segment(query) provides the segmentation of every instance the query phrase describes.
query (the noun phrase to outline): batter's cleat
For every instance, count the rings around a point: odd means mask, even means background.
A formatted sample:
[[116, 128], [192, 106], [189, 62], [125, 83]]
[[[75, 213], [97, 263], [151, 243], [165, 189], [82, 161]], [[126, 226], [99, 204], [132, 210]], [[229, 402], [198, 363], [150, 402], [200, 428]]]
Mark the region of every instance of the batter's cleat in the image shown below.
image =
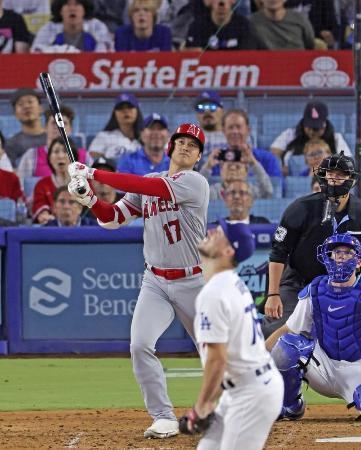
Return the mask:
[[297, 400], [297, 403], [288, 407], [283, 406], [280, 414], [277, 420], [281, 420], [285, 419], [292, 420], [298, 420], [302, 418], [305, 412], [305, 403], [302, 398]]
[[179, 434], [179, 426], [178, 421], [174, 420], [166, 419], [159, 419], [154, 421], [152, 425], [144, 432], [144, 438], [157, 438], [159, 439], [168, 438]]

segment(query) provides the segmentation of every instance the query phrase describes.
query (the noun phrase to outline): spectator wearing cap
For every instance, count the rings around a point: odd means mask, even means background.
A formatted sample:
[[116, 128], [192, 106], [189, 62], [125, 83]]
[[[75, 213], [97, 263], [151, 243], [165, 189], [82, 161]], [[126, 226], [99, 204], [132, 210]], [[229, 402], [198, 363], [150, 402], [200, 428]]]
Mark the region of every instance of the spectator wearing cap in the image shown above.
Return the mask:
[[138, 101], [134, 95], [130, 93], [123, 93], [116, 98], [113, 110], [110, 118], [103, 131], [99, 132], [92, 141], [89, 147], [90, 154], [94, 159], [100, 156], [104, 156], [107, 158], [111, 158], [115, 161], [126, 154], [135, 152], [140, 146], [139, 138], [141, 130], [143, 126], [143, 117], [139, 107]]
[[11, 164], [10, 160], [5, 151], [5, 140], [4, 136], [0, 130], [0, 169], [12, 172], [13, 170], [12, 164]]
[[298, 49], [314, 49], [315, 43], [315, 38], [314, 31], [310, 22], [304, 15], [294, 10], [286, 9], [284, 5], [286, 0], [262, 0], [262, 9], [251, 15], [250, 20], [252, 24], [255, 28], [258, 34], [265, 44], [267, 49], [273, 50]]
[[[240, 180], [247, 182], [249, 174], [249, 165], [244, 161], [242, 161], [242, 154], [240, 150], [227, 148], [219, 151], [218, 156], [218, 165], [217, 167], [220, 171], [220, 181], [210, 185], [210, 201], [224, 198], [222, 194], [230, 182]], [[270, 178], [257, 160], [255, 160], [253, 169], [254, 175], [254, 183], [250, 184], [252, 198], [268, 198], [272, 197], [273, 189]], [[205, 171], [205, 177], [209, 174]], [[202, 173], [202, 167], [200, 173]]]
[[171, 31], [169, 27], [165, 25], [156, 24], [157, 19], [156, 15], [158, 6], [157, 0], [133, 0], [129, 7], [128, 12], [131, 24], [123, 25], [118, 28], [115, 33], [115, 51], [168, 51], [172, 50], [172, 40]]
[[0, 53], [4, 54], [15, 53], [28, 53], [29, 51], [31, 41], [31, 37], [23, 17], [19, 14], [9, 9], [3, 9], [3, 0], [0, 0]]
[[51, 9], [52, 17], [50, 21], [42, 26], [37, 33], [31, 47], [31, 52], [40, 52], [49, 53], [73, 51], [73, 52], [86, 51], [111, 51], [114, 47], [112, 37], [106, 25], [97, 18], [93, 18], [94, 6], [92, 0], [53, 0], [51, 4]]
[[[248, 173], [250, 177], [255, 176], [257, 186], [262, 178], [267, 183], [271, 183], [269, 177], [277, 177], [282, 176], [280, 165], [276, 157], [270, 152], [266, 150], [252, 147], [250, 143], [250, 126], [248, 114], [245, 111], [237, 109], [232, 109], [225, 112], [222, 118], [222, 129], [226, 139], [228, 149], [240, 152], [241, 156], [241, 161], [248, 165]], [[202, 167], [200, 171], [208, 180], [210, 176], [218, 176], [220, 172], [220, 157], [221, 149], [215, 149], [210, 154], [207, 161]], [[261, 189], [262, 194], [259, 196], [255, 195], [255, 197], [267, 197], [272, 196], [273, 190], [268, 188], [263, 184]]]
[[335, 132], [334, 127], [328, 118], [329, 112], [326, 104], [319, 101], [311, 101], [306, 106], [304, 110], [303, 117], [298, 123], [295, 128], [289, 128], [283, 131], [274, 141], [271, 145], [271, 150], [273, 154], [281, 157], [283, 164], [284, 174], [288, 174], [288, 164], [289, 158], [293, 155], [302, 155], [305, 144], [311, 139], [321, 138], [329, 145], [332, 154], [340, 153], [343, 149], [345, 155], [350, 156], [352, 155], [351, 151], [341, 133]]
[[194, 50], [258, 50], [267, 48], [258, 34], [254, 27], [247, 18], [233, 12], [232, 8], [236, 0], [208, 0], [208, 5], [209, 9], [204, 15], [196, 16], [189, 30], [185, 46]]
[[71, 195], [68, 191], [67, 186], [61, 186], [54, 191], [53, 199], [54, 197], [53, 214], [55, 219], [48, 221], [44, 226], [61, 227], [69, 227], [90, 226], [97, 225], [96, 221], [88, 217], [82, 217], [82, 207]]
[[253, 215], [250, 211], [251, 211], [253, 203], [253, 196], [251, 187], [246, 181], [240, 180], [236, 180], [229, 182], [222, 192], [222, 198], [230, 214], [224, 219], [227, 221], [233, 223], [256, 224], [260, 224], [271, 223], [266, 217]]
[[218, 92], [212, 90], [208, 90], [202, 92], [197, 98], [194, 105], [197, 119], [205, 134], [206, 140], [202, 157], [199, 167], [202, 166], [208, 157], [212, 150], [226, 146], [226, 140], [222, 130], [222, 118], [224, 110], [222, 101]]
[[141, 140], [144, 146], [131, 154], [125, 156], [119, 160], [117, 168], [118, 171], [140, 175], [145, 175], [149, 173], [168, 171], [170, 160], [165, 151], [169, 136], [167, 119], [163, 116], [157, 113], [153, 113], [144, 119], [144, 128], [141, 134]]
[[43, 110], [40, 101], [40, 95], [32, 89], [28, 88], [21, 88], [16, 91], [11, 98], [11, 102], [13, 106], [15, 116], [20, 123], [21, 127], [21, 131], [17, 133], [6, 141], [5, 150], [14, 168], [18, 166], [20, 158], [25, 152], [29, 148], [41, 146], [46, 144], [46, 135], [41, 120]]

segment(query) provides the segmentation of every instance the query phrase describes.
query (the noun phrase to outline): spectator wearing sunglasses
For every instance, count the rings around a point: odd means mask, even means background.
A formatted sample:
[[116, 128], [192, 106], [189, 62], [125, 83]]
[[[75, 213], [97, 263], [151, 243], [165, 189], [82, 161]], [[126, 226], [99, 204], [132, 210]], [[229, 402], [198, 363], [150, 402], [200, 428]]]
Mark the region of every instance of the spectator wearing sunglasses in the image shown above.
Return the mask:
[[222, 100], [217, 92], [212, 90], [205, 90], [197, 98], [194, 105], [197, 119], [205, 134], [206, 140], [202, 157], [199, 167], [208, 159], [208, 157], [212, 150], [226, 146], [226, 139], [222, 130], [222, 117], [224, 112]]

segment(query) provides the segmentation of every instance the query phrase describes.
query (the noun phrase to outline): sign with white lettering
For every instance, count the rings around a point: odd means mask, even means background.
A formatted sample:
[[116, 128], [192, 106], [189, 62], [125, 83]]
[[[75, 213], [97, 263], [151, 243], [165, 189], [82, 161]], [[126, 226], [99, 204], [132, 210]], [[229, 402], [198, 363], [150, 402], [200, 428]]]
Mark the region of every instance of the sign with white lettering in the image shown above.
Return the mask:
[[[22, 250], [23, 260], [22, 287], [23, 339], [57, 339], [96, 340], [107, 339], [128, 340], [130, 335], [130, 325], [142, 280], [144, 269], [144, 262], [141, 243], [64, 244], [23, 244]], [[184, 338], [184, 330], [178, 322], [174, 322], [163, 337], [172, 338]]]
[[279, 86], [314, 88], [338, 88], [351, 87], [354, 81], [352, 51], [230, 51], [213, 51], [202, 53], [188, 52], [150, 52], [61, 54], [1, 55], [1, 66], [7, 69], [1, 73], [0, 89], [12, 89], [27, 86], [40, 88], [38, 77], [40, 72], [45, 71], [49, 72], [56, 88], [60, 90], [76, 90], [139, 89], [180, 89], [189, 88], [204, 89], [239, 88], [246, 87]]

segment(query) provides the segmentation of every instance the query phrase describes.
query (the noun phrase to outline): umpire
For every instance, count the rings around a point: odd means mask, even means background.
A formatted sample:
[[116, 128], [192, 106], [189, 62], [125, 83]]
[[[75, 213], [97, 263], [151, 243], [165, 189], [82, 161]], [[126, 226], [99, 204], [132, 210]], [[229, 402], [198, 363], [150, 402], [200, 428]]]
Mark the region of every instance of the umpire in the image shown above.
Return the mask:
[[361, 231], [361, 199], [349, 193], [359, 175], [356, 171], [353, 159], [346, 156], [342, 153], [330, 156], [324, 159], [317, 170], [316, 175], [321, 187], [321, 192], [308, 195], [299, 198], [289, 205], [282, 217], [273, 239], [269, 260], [269, 283], [267, 299], [265, 306], [265, 316], [262, 328], [266, 338], [275, 330], [285, 323], [297, 304], [299, 291], [314, 278], [319, 275], [325, 274], [325, 267], [317, 261], [317, 246], [323, 243], [326, 238], [336, 232], [341, 233], [356, 231]]

